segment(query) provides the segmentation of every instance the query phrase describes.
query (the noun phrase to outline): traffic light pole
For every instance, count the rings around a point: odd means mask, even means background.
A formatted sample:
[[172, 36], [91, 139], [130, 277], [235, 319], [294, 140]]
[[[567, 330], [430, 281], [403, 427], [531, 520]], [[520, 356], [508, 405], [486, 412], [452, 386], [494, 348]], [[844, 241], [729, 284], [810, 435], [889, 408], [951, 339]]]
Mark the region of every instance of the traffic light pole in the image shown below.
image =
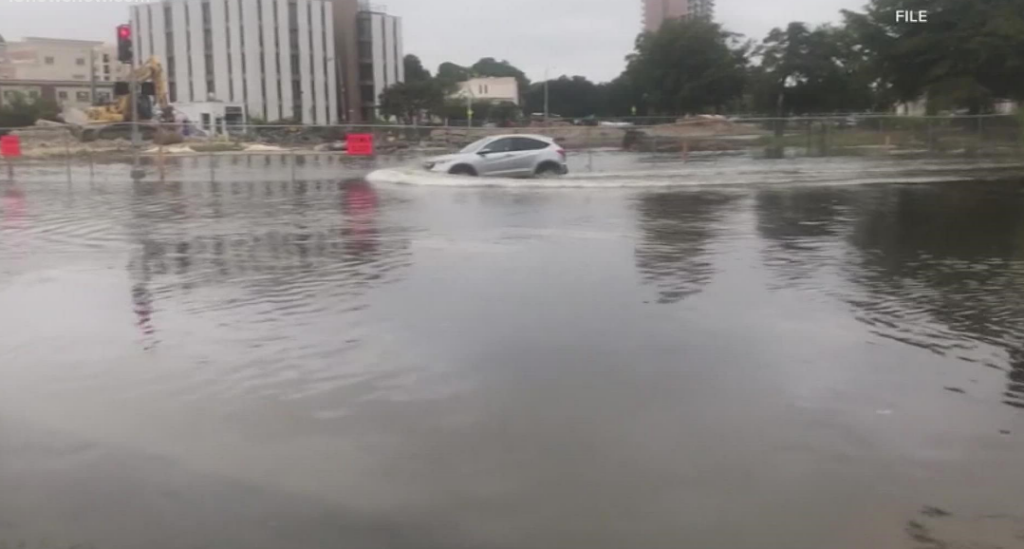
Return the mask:
[[[141, 179], [145, 174], [140, 165], [139, 151], [140, 147], [140, 135], [138, 123], [138, 83], [134, 51], [133, 47], [129, 66], [131, 71], [130, 76], [131, 128], [131, 137], [133, 156], [133, 167], [131, 173], [132, 179]], [[136, 34], [133, 27], [129, 38], [133, 41]]]

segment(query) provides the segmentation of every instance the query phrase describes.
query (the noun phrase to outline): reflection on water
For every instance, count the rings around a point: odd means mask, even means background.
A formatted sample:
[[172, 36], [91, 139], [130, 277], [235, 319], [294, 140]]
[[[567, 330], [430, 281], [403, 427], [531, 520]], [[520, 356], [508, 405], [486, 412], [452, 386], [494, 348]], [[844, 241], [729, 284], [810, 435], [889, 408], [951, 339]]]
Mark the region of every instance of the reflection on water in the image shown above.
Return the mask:
[[[856, 318], [870, 327], [875, 335], [927, 350], [937, 354], [1008, 371], [1010, 379], [1005, 403], [1024, 408], [1024, 362], [1024, 205], [1018, 185], [952, 184], [928, 186], [889, 186], [866, 189], [805, 189], [758, 193], [759, 234], [768, 241], [764, 261], [778, 275], [783, 287], [823, 287], [854, 307]], [[838, 276], [851, 286], [839, 286], [829, 282], [831, 276]]]
[[129, 268], [135, 276], [148, 285], [158, 279], [163, 290], [175, 287], [188, 290], [217, 283], [267, 288], [279, 287], [283, 282], [319, 281], [322, 285], [351, 290], [364, 289], [387, 280], [390, 274], [405, 263], [401, 228], [380, 229], [376, 222], [378, 197], [375, 190], [359, 179], [333, 185], [301, 182], [276, 184], [232, 183], [226, 191], [222, 185], [211, 185], [209, 192], [183, 193], [181, 184], [141, 184], [136, 187], [131, 205], [131, 234], [135, 244]]
[[[850, 277], [866, 290], [860, 305], [867, 321], [891, 326], [880, 331], [904, 342], [965, 360], [1011, 371], [1006, 403], [1017, 406], [1024, 405], [1020, 384], [1021, 352], [1024, 347], [1024, 200], [1004, 186], [994, 187], [961, 185], [928, 189], [894, 188], [863, 203], [851, 238], [860, 258], [849, 265]], [[985, 347], [1001, 351], [993, 355]]]
[[675, 303], [699, 292], [714, 276], [714, 267], [709, 257], [723, 218], [736, 195], [709, 193], [655, 193], [641, 196], [637, 205], [640, 235], [635, 254], [636, 265], [646, 283], [657, 288], [661, 304]]
[[839, 255], [842, 236], [846, 230], [850, 190], [831, 188], [810, 188], [797, 191], [757, 192], [756, 201], [758, 232], [767, 242], [763, 255], [763, 262], [779, 275], [784, 287], [812, 286], [818, 283], [816, 279], [843, 259]]
[[[308, 391], [311, 385], [325, 386], [344, 373], [332, 362], [347, 351], [357, 350], [362, 343], [356, 330], [323, 344], [318, 333], [302, 330], [307, 326], [317, 326], [332, 319], [340, 327], [346, 318], [366, 307], [362, 297], [368, 290], [395, 281], [409, 261], [407, 237], [401, 225], [379, 226], [380, 195], [362, 179], [340, 182], [213, 183], [209, 185], [157, 182], [141, 183], [132, 188], [127, 224], [130, 236], [128, 267], [132, 282], [132, 301], [144, 348], [151, 349], [162, 341], [164, 313], [201, 315], [235, 333], [248, 349], [238, 352], [233, 368], [251, 384], [261, 384], [278, 376], [274, 369], [302, 360], [302, 370], [317, 374], [297, 390]], [[196, 333], [184, 340], [179, 333], [174, 344], [200, 350], [205, 343], [210, 349], [192, 360], [210, 362], [218, 355], [217, 333]], [[207, 385], [206, 390], [231, 389], [238, 377]], [[272, 359], [263, 348], [269, 342], [275, 342]]]

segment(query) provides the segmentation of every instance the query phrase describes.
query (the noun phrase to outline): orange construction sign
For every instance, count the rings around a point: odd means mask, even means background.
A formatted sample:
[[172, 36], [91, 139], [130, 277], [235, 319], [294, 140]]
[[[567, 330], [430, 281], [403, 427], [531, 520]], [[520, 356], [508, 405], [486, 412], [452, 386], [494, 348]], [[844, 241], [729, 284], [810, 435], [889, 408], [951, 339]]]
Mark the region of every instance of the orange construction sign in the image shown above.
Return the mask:
[[347, 139], [347, 151], [349, 156], [372, 156], [374, 152], [373, 134], [348, 134]]
[[20, 139], [18, 136], [8, 135], [0, 137], [0, 156], [8, 158], [18, 157], [21, 156], [21, 150]]

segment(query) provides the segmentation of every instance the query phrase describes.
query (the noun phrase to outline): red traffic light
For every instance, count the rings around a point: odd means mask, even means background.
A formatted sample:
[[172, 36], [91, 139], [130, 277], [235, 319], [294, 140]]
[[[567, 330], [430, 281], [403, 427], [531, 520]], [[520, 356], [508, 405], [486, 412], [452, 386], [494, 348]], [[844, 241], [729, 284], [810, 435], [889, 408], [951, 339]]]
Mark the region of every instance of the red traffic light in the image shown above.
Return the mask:
[[118, 28], [118, 35], [120, 39], [131, 39], [131, 30], [130, 26], [126, 25], [119, 25]]

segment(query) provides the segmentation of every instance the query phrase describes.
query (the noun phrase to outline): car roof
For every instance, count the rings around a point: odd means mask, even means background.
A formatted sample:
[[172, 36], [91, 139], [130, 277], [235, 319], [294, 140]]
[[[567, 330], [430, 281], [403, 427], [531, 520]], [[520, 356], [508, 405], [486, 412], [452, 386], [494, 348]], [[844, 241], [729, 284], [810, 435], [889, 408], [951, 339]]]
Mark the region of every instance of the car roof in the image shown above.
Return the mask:
[[503, 134], [501, 135], [496, 135], [491, 137], [492, 140], [507, 138], [521, 137], [522, 138], [530, 138], [547, 142], [555, 143], [554, 139], [550, 137], [537, 134]]

